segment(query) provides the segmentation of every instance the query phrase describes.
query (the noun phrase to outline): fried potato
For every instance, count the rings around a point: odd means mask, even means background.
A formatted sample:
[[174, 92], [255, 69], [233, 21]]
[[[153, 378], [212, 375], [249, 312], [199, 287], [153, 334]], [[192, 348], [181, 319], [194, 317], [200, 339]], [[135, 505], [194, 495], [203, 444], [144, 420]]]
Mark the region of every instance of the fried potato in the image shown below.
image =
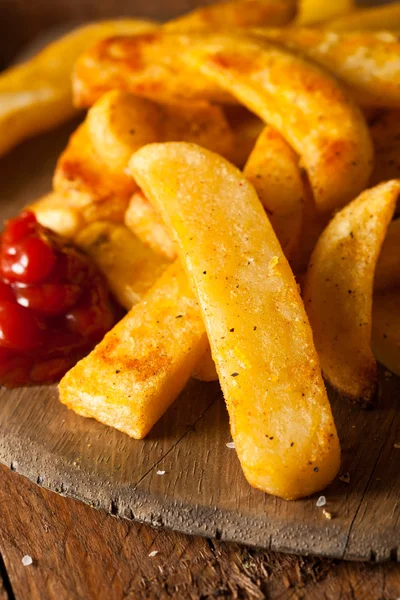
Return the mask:
[[375, 154], [376, 156], [374, 169], [370, 179], [370, 184], [374, 185], [387, 180], [400, 177], [400, 110], [385, 111], [374, 119], [370, 128], [372, 138], [375, 148]]
[[400, 303], [400, 289], [393, 289], [374, 295], [372, 314], [372, 350], [377, 361], [382, 364], [392, 372], [400, 376], [400, 313], [399, 309]]
[[292, 273], [256, 193], [241, 173], [223, 158], [197, 146], [185, 143], [166, 143], [146, 146], [134, 154], [130, 162], [130, 171], [146, 195], [157, 208], [177, 240], [180, 254], [197, 295], [230, 417], [232, 435], [246, 477], [251, 485], [284, 498], [295, 498], [310, 494], [325, 487], [336, 475], [340, 461], [339, 443], [312, 339], [312, 332]]
[[293, 18], [295, 14], [296, 4], [295, 0], [247, 0], [245, 4], [234, 0], [207, 6], [200, 7], [191, 12], [165, 24], [163, 28], [167, 31], [182, 31], [186, 32], [202, 30], [208, 31], [219, 29], [231, 30], [237, 28], [245, 28], [253, 26], [280, 26], [288, 24]]
[[330, 20], [343, 15], [347, 15], [355, 9], [355, 0], [350, 0], [299, 0], [296, 24], [301, 25], [309, 25], [319, 23]]
[[266, 126], [259, 138], [244, 168], [244, 175], [254, 187], [260, 200], [264, 207], [288, 261], [298, 248], [302, 226], [304, 189], [299, 164], [298, 157], [281, 135], [272, 127]]
[[142, 439], [184, 388], [195, 365], [204, 353], [207, 346], [207, 338], [198, 305], [187, 283], [187, 276], [178, 262], [168, 268], [142, 301], [131, 310], [105, 337], [95, 349], [64, 376], [59, 386], [60, 400], [80, 415], [93, 418], [126, 433], [135, 439]]
[[344, 205], [362, 190], [367, 183], [372, 169], [373, 151], [369, 133], [363, 116], [357, 107], [336, 81], [315, 66], [273, 45], [243, 36], [212, 35], [205, 37], [194, 37], [190, 48], [182, 55], [189, 64], [233, 94], [247, 107], [272, 126], [276, 128], [299, 155], [310, 179], [316, 204], [320, 212], [329, 212]]
[[81, 27], [48, 46], [36, 56], [25, 63], [8, 69], [0, 75], [0, 155], [4, 154], [19, 142], [36, 134], [52, 128], [73, 116], [76, 112], [72, 102], [71, 77], [74, 64], [80, 54], [97, 41], [112, 35], [125, 34], [134, 34], [154, 29], [152, 22], [129, 19], [112, 21], [104, 21]]
[[343, 395], [363, 406], [371, 405], [374, 401], [377, 389], [377, 368], [371, 349], [371, 324], [374, 271], [388, 226], [393, 215], [400, 190], [400, 180], [394, 180], [365, 191], [355, 200], [336, 214], [321, 236], [312, 255], [305, 283], [304, 298], [323, 372], [328, 381]]
[[350, 31], [373, 30], [379, 31], [388, 30], [400, 31], [400, 2], [382, 6], [371, 7], [362, 9], [358, 9], [343, 16], [333, 20], [328, 23], [327, 28], [337, 31]]
[[251, 153], [261, 132], [265, 126], [262, 120], [242, 106], [225, 106], [224, 112], [230, 126], [233, 131], [235, 143], [234, 144], [234, 151], [231, 162], [240, 168], [243, 168]]
[[50, 229], [66, 237], [70, 238], [74, 237], [77, 233], [84, 225], [84, 221], [79, 211], [68, 205], [68, 203], [62, 195], [54, 192], [48, 194], [28, 207], [28, 208], [34, 212], [38, 221], [41, 225]]
[[257, 30], [257, 33], [272, 42], [276, 42], [314, 62], [325, 69], [341, 81], [348, 88], [359, 105], [363, 107], [377, 107], [400, 108], [400, 63], [398, 59], [400, 51], [400, 43], [396, 34], [388, 32], [338, 32], [319, 29], [286, 28], [272, 30]]
[[390, 222], [375, 271], [374, 290], [380, 292], [396, 287], [400, 287], [400, 218]]
[[192, 101], [208, 101], [216, 103], [235, 102], [232, 97], [223, 90], [219, 86], [200, 74], [194, 74], [192, 69], [188, 68], [181, 58], [182, 51], [191, 42], [189, 37], [180, 38], [160, 30], [142, 35], [109, 38], [93, 46], [81, 55], [76, 64], [73, 77], [73, 92], [75, 105], [82, 107], [92, 106], [105, 92], [115, 89], [130, 92], [136, 95], [164, 103], [176, 103]]
[[124, 226], [110, 222], [99, 221], [86, 226], [75, 238], [75, 243], [91, 256], [107, 280], [109, 288], [121, 305], [129, 310], [142, 299], [147, 292], [168, 266], [168, 261], [158, 256], [146, 247]]
[[142, 243], [158, 254], [165, 257], [170, 260], [174, 260], [177, 256], [176, 245], [169, 232], [165, 226], [162, 219], [158, 213], [141, 191], [137, 191], [132, 197], [125, 215], [125, 224], [129, 230], [133, 232]]

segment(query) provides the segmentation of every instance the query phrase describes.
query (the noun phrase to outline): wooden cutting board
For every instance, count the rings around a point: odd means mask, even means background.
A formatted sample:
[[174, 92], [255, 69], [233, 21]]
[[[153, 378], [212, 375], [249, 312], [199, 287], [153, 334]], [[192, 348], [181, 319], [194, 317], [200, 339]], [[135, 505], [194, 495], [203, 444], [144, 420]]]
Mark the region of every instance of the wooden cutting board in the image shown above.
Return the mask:
[[[368, 413], [352, 407], [332, 393], [331, 398], [343, 449], [343, 473], [350, 473], [350, 484], [338, 479], [325, 493], [328, 509], [333, 518], [328, 520], [316, 505], [318, 495], [306, 500], [288, 502], [269, 496], [251, 488], [243, 477], [235, 451], [226, 446], [230, 438], [227, 414], [218, 385], [191, 381], [185, 390], [144, 441], [136, 441], [121, 433], [96, 422], [76, 415], [58, 402], [56, 387], [41, 387], [9, 391], [0, 389], [0, 461], [42, 486], [123, 517], [175, 529], [187, 533], [204, 535], [280, 551], [359, 560], [400, 560], [400, 450], [393, 445], [400, 440], [400, 380], [382, 371], [382, 393], [378, 409]], [[6, 218], [18, 212], [21, 207], [49, 190], [56, 159], [76, 123], [24, 144], [0, 161], [0, 218]]]

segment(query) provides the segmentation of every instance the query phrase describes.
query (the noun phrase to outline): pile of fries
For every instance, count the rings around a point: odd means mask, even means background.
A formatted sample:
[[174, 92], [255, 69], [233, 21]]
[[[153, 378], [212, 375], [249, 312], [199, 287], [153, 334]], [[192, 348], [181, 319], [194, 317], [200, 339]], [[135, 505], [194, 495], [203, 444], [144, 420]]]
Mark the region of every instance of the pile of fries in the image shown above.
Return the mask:
[[351, 0], [236, 0], [205, 7], [165, 24], [132, 20], [98, 23], [77, 30], [53, 44], [29, 62], [6, 71], [0, 78], [0, 152], [4, 153], [21, 140], [61, 122], [82, 108], [90, 109], [57, 162], [51, 193], [31, 206], [42, 224], [72, 239], [95, 259], [116, 298], [129, 312], [90, 354], [65, 375], [59, 386], [61, 402], [83, 416], [92, 417], [139, 439], [145, 436], [193, 376], [204, 381], [219, 380], [229, 412], [232, 436], [245, 476], [252, 486], [290, 500], [321, 490], [334, 479], [340, 467], [340, 447], [322, 375], [343, 396], [365, 408], [376, 403], [378, 382], [377, 361], [400, 375], [400, 220], [394, 220], [400, 189], [400, 125], [400, 3], [373, 9], [356, 9]]

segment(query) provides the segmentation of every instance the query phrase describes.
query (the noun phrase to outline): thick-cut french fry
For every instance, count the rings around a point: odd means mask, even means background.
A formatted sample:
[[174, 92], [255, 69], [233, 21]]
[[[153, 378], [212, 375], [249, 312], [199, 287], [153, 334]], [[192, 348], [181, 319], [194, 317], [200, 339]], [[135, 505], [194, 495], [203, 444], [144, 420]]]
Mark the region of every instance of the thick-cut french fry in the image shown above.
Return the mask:
[[396, 287], [400, 287], [400, 219], [396, 219], [389, 224], [386, 237], [383, 244], [375, 272], [374, 291], [381, 292]]
[[177, 36], [159, 30], [154, 32], [133, 37], [117, 37], [104, 40], [81, 55], [76, 64], [73, 79], [73, 92], [76, 105], [85, 107], [93, 105], [106, 91], [117, 89], [164, 103], [195, 101], [209, 101], [218, 103], [235, 102], [231, 96], [206, 77], [194, 73], [182, 60], [181, 53], [186, 44], [190, 43], [188, 37], [182, 47]]
[[265, 125], [257, 116], [241, 106], [225, 106], [224, 112], [229, 123], [233, 131], [235, 140], [234, 149], [234, 153], [231, 162], [237, 166], [243, 168], [251, 153], [259, 136]]
[[0, 77], [0, 155], [5, 153], [19, 142], [33, 135], [47, 130], [72, 117], [76, 112], [72, 102], [71, 76], [74, 64], [80, 54], [96, 42], [112, 35], [135, 34], [154, 29], [152, 22], [125, 19], [96, 23], [79, 28], [48, 46], [35, 57], [23, 64], [7, 69]]
[[394, 180], [365, 191], [335, 216], [321, 236], [312, 255], [305, 284], [304, 297], [324, 375], [339, 392], [363, 406], [373, 403], [377, 387], [377, 374], [376, 363], [371, 350], [371, 323], [374, 271], [388, 226], [393, 215], [400, 190], [400, 180]]
[[398, 58], [400, 51], [400, 43], [396, 34], [388, 32], [340, 32], [311, 28], [281, 28], [283, 29], [259, 30], [255, 33], [272, 42], [276, 42], [318, 64], [340, 80], [351, 92], [356, 101], [363, 107], [377, 107], [400, 108], [400, 62]]
[[195, 365], [204, 353], [207, 346], [207, 338], [197, 302], [187, 283], [187, 276], [178, 262], [168, 268], [142, 301], [136, 306], [112, 329], [92, 352], [64, 376], [59, 387], [61, 401], [80, 415], [92, 417], [137, 439], [142, 439], [180, 393], [189, 379]]
[[399, 309], [400, 303], [400, 289], [394, 289], [374, 295], [372, 314], [372, 349], [376, 360], [382, 364], [395, 374], [400, 376], [400, 313]]
[[123, 172], [113, 172], [101, 159], [94, 147], [88, 132], [87, 124], [85, 121], [71, 137], [66, 149], [59, 158], [53, 180], [53, 187], [55, 192], [64, 196], [66, 204], [79, 212], [85, 222], [90, 222], [100, 220], [110, 220], [118, 222], [122, 222], [131, 196], [137, 187], [132, 179]]
[[124, 226], [110, 222], [99, 221], [86, 226], [75, 238], [75, 243], [93, 258], [98, 267], [106, 278], [110, 289], [120, 304], [128, 310], [140, 301], [158, 278], [168, 266], [168, 262], [157, 255], [147, 248]]
[[376, 158], [373, 172], [370, 179], [370, 184], [374, 185], [387, 180], [400, 177], [400, 110], [390, 110], [382, 113], [374, 119], [370, 128], [372, 138], [375, 148], [375, 152]]
[[400, 3], [395, 2], [388, 5], [358, 9], [342, 16], [327, 23], [326, 27], [332, 30], [339, 31], [350, 31], [373, 30], [380, 31], [389, 30], [400, 31]]
[[244, 3], [235, 0], [219, 3], [214, 5], [201, 7], [164, 25], [165, 31], [190, 31], [223, 29], [227, 31], [237, 28], [245, 28], [265, 24], [265, 26], [280, 26], [288, 24], [294, 17], [297, 3], [293, 0], [248, 0]]
[[66, 237], [70, 238], [74, 237], [79, 230], [84, 226], [84, 220], [79, 211], [69, 205], [63, 195], [52, 192], [37, 201], [28, 208], [35, 213], [37, 219], [40, 224]]
[[141, 191], [137, 191], [132, 197], [125, 215], [125, 224], [129, 230], [133, 232], [142, 243], [150, 248], [158, 254], [165, 257], [170, 260], [174, 260], [177, 256], [176, 247], [175, 243], [157, 211], [151, 204]]
[[373, 151], [369, 133], [363, 116], [357, 107], [336, 81], [315, 66], [275, 46], [245, 36], [211, 35], [193, 37], [190, 48], [182, 55], [189, 64], [236, 96], [241, 102], [271, 125], [276, 128], [298, 153], [310, 179], [317, 208], [321, 212], [329, 212], [344, 205], [362, 190], [367, 183], [372, 169]]
[[354, 0], [299, 0], [296, 24], [301, 25], [310, 25], [330, 20], [351, 13], [355, 8], [355, 4]]
[[288, 261], [298, 248], [302, 226], [304, 189], [298, 157], [278, 131], [267, 125], [259, 138], [244, 168], [244, 174], [254, 187], [260, 200], [264, 207]]
[[197, 295], [230, 415], [232, 434], [245, 475], [253, 486], [285, 498], [295, 498], [310, 494], [326, 486], [336, 476], [340, 461], [339, 444], [307, 318], [293, 275], [255, 191], [239, 171], [224, 159], [197, 146], [185, 143], [151, 144], [135, 153], [130, 162], [130, 170], [144, 192], [158, 209], [177, 240], [179, 251]]

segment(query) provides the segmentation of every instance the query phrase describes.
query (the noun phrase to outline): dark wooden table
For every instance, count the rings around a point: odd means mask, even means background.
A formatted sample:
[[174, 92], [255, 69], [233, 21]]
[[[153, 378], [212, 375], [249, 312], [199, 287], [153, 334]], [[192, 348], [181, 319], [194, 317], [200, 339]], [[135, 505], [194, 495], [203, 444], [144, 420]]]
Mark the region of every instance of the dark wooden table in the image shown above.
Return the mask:
[[[276, 554], [191, 536], [121, 520], [76, 501], [64, 498], [33, 484], [4, 467], [0, 467], [0, 600], [84, 600], [143, 599], [173, 598], [183, 600], [217, 598], [337, 600], [397, 600], [400, 596], [400, 565], [389, 563], [382, 565], [343, 562]], [[203, 2], [192, 0], [105, 0], [98, 2], [92, 0], [0, 0], [0, 37], [2, 45], [0, 60], [5, 65], [19, 48], [45, 28], [71, 21], [122, 14], [134, 14], [165, 18], [174, 13], [181, 12]], [[21, 562], [24, 555], [32, 556], [33, 564], [25, 567]], [[156, 550], [156, 556], [148, 556]]]

